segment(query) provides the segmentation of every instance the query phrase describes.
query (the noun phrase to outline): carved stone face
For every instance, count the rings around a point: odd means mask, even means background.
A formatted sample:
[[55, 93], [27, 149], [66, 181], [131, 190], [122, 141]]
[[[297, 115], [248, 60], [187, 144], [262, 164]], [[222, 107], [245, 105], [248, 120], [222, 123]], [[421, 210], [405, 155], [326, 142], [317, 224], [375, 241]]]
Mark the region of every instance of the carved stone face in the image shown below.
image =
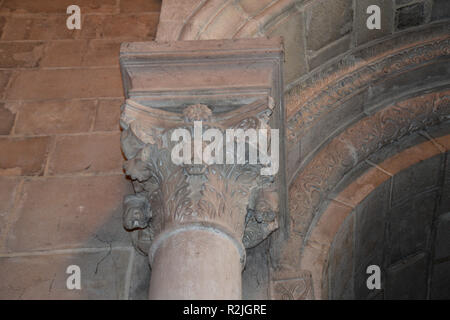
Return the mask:
[[144, 229], [148, 227], [148, 224], [152, 214], [146, 197], [141, 195], [129, 195], [125, 200], [124, 207], [123, 224], [125, 229], [129, 230]]
[[148, 221], [145, 216], [140, 207], [134, 207], [133, 208], [129, 208], [125, 213], [124, 218], [124, 227], [128, 230], [143, 229], [147, 227], [148, 223]]

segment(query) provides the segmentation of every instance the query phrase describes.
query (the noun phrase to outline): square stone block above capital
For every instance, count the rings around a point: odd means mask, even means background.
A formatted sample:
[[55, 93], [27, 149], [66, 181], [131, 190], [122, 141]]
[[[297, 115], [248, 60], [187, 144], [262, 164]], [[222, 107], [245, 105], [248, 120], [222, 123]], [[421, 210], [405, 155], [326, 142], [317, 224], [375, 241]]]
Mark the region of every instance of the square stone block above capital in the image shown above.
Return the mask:
[[[225, 112], [244, 104], [248, 104], [269, 95], [277, 102], [281, 103], [283, 93], [282, 82], [283, 44], [281, 38], [265, 39], [221, 40], [178, 41], [174, 42], [143, 42], [123, 43], [121, 47], [120, 60], [126, 97], [147, 106], [158, 107], [168, 110], [178, 111], [184, 106], [192, 105], [200, 103], [208, 105], [215, 112]], [[278, 109], [282, 110], [282, 105], [278, 105]]]

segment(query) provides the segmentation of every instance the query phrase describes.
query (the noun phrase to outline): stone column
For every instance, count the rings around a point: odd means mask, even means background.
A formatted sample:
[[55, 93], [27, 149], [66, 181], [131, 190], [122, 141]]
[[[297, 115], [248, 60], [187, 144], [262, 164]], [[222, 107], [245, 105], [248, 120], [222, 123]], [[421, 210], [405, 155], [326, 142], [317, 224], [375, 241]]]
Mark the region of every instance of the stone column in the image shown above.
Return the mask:
[[206, 298], [213, 299], [241, 299], [241, 273], [244, 253], [242, 244], [234, 239], [229, 239], [230, 235], [222, 234], [220, 230], [211, 226], [202, 228], [195, 225], [191, 225], [186, 228], [165, 232], [163, 236], [165, 240], [155, 250], [152, 267], [153, 272], [150, 287], [150, 299], [202, 299]]
[[[132, 233], [136, 248], [149, 256], [152, 272], [149, 299], [241, 299], [241, 273], [245, 265], [245, 248], [256, 246], [284, 224], [285, 200], [284, 145], [282, 89], [281, 78], [282, 46], [280, 40], [257, 39], [241, 41], [198, 41], [167, 43], [131, 43], [123, 45], [121, 51], [121, 65], [127, 99], [122, 108], [121, 123], [123, 130], [121, 141], [123, 152], [127, 160], [124, 167], [133, 184], [135, 193], [125, 198], [124, 227]], [[256, 152], [258, 161], [249, 161], [249, 154], [253, 149], [258, 151], [260, 140], [243, 139], [233, 136], [227, 140], [228, 129], [241, 130], [246, 134], [261, 129], [268, 137], [266, 150], [270, 151], [272, 133], [279, 129], [279, 169], [273, 174], [263, 174], [264, 170], [275, 164], [261, 162], [261, 154]], [[240, 161], [236, 156], [240, 143], [248, 151], [244, 161]], [[205, 157], [207, 148], [213, 148], [212, 157]], [[212, 147], [222, 139], [224, 145]], [[207, 137], [208, 132], [215, 137]]]

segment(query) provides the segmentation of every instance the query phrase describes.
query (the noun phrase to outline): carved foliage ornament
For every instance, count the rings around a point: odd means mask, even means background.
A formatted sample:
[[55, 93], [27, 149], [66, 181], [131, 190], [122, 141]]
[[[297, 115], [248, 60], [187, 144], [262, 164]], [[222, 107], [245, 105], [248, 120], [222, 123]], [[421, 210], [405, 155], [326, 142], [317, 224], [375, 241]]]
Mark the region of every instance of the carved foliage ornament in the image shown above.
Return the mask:
[[444, 97], [448, 96], [448, 91], [437, 93], [432, 93], [403, 101], [382, 110], [360, 121], [340, 134], [321, 150], [304, 168], [291, 186], [289, 192], [291, 216], [295, 222], [294, 227], [297, 233], [305, 234], [316, 210], [327, 194], [349, 170], [365, 159], [371, 154], [385, 145], [413, 132], [439, 123], [447, 120], [450, 112], [449, 103]]
[[298, 142], [308, 130], [310, 130], [318, 119], [340, 105], [363, 88], [368, 86], [375, 80], [382, 79], [412, 66], [423, 64], [441, 57], [445, 57], [450, 55], [450, 39], [445, 39], [435, 40], [416, 47], [401, 50], [395, 54], [391, 54], [388, 58], [383, 57], [379, 60], [369, 63], [349, 74], [329, 76], [329, 79], [323, 79], [326, 77], [320, 74], [304, 82], [292, 90], [286, 97], [286, 102], [288, 118], [287, 125], [287, 136], [289, 144], [292, 145]]
[[127, 160], [124, 167], [133, 184], [135, 194], [126, 197], [124, 203], [124, 228], [133, 232], [134, 243], [143, 253], [147, 254], [152, 241], [163, 230], [170, 227], [199, 222], [206, 222], [219, 225], [229, 231], [247, 247], [252, 247], [257, 245], [278, 228], [278, 193], [275, 187], [276, 176], [261, 176], [261, 164], [251, 164], [247, 161], [243, 164], [207, 164], [206, 162], [176, 165], [170, 155], [176, 143], [171, 140], [172, 133], [176, 130], [182, 128], [194, 135], [193, 121], [203, 121], [203, 130], [214, 128], [224, 133], [227, 128], [256, 129], [270, 129], [268, 122], [273, 108], [272, 99], [258, 101], [225, 114], [215, 115], [208, 106], [200, 104], [185, 107], [182, 114], [146, 107], [127, 99], [122, 109], [121, 124], [123, 131], [121, 139], [122, 148]]

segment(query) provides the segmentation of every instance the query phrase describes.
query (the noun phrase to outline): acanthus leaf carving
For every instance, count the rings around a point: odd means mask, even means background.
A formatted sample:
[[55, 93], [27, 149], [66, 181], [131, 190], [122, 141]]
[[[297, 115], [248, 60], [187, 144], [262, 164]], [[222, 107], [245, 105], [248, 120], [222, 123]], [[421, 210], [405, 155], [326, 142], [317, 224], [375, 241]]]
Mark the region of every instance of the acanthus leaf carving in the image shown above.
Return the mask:
[[[260, 174], [261, 164], [216, 164], [209, 165], [205, 164], [176, 165], [171, 158], [171, 150], [174, 144], [169, 138], [174, 129], [183, 128], [193, 133], [192, 121], [207, 120], [202, 129], [215, 128], [224, 133], [227, 127], [235, 128], [270, 129], [268, 123], [273, 107], [269, 100], [265, 107], [260, 101], [246, 108], [244, 116], [235, 111], [215, 117], [207, 106], [200, 104], [186, 107], [183, 113], [178, 116], [156, 110], [157, 115], [140, 119], [133, 114], [140, 114], [136, 109], [143, 108], [134, 102], [124, 105], [122, 143], [124, 152], [128, 160], [124, 166], [126, 172], [133, 182], [135, 194], [126, 198], [125, 203], [124, 226], [130, 230], [135, 230], [134, 241], [142, 252], [146, 252], [156, 236], [169, 226], [174, 226], [194, 222], [208, 222], [218, 224], [233, 232], [236, 238], [242, 239], [247, 246], [255, 246], [277, 229], [278, 198], [273, 199], [269, 209], [267, 204], [255, 206], [254, 199], [258, 199], [264, 204], [263, 192], [266, 188], [274, 184], [274, 179], [263, 178]], [[165, 128], [156, 127], [164, 122]]]

